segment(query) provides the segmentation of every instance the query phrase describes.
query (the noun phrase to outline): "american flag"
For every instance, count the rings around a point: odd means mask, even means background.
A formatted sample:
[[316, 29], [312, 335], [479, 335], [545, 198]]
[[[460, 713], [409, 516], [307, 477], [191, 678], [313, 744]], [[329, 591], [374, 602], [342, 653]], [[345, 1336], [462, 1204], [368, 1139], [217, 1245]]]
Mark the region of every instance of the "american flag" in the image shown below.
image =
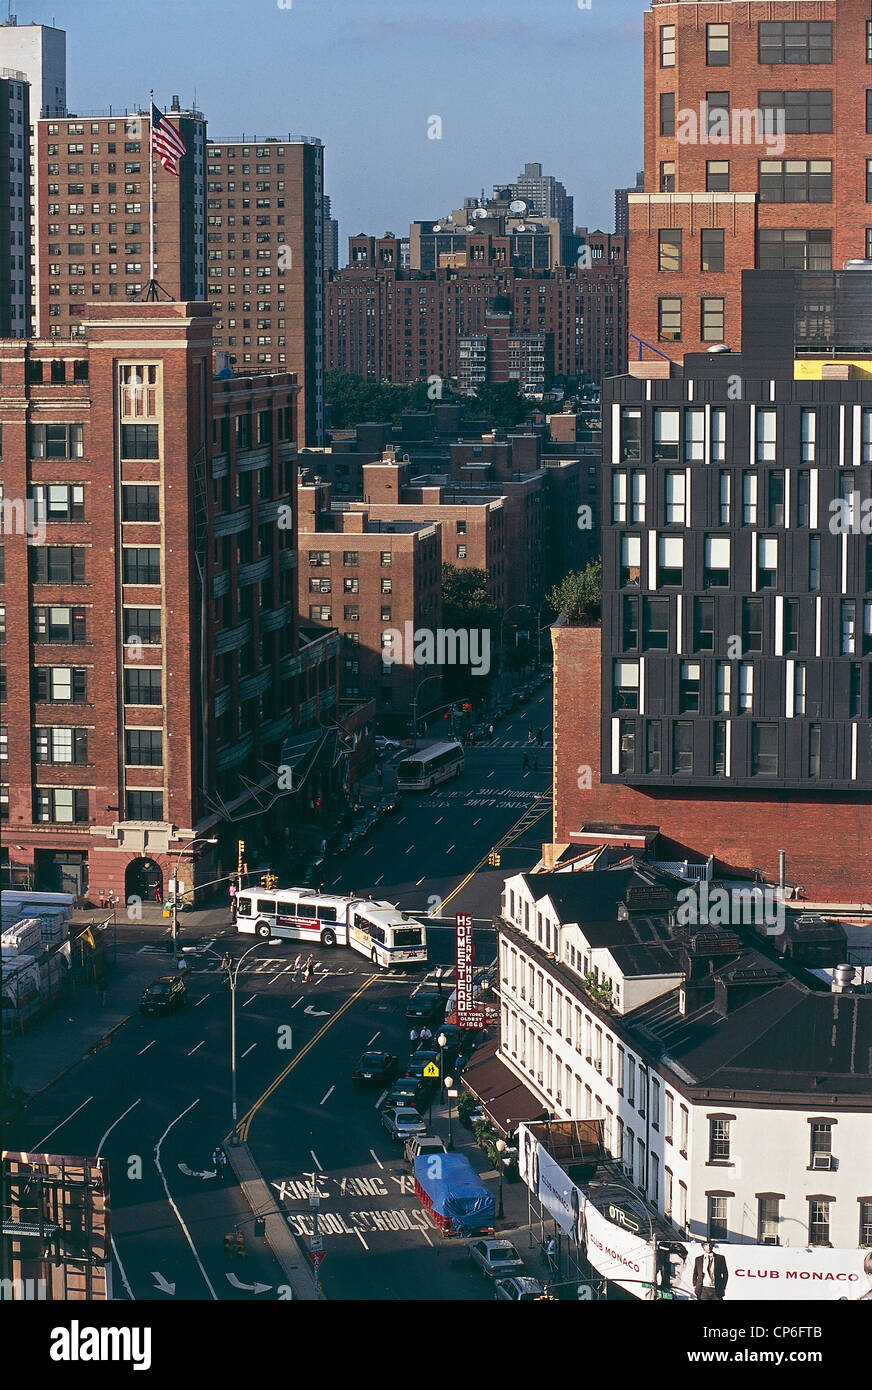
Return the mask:
[[152, 150], [157, 154], [164, 169], [178, 177], [178, 159], [186, 153], [186, 147], [180, 133], [152, 102], [151, 112], [152, 134]]

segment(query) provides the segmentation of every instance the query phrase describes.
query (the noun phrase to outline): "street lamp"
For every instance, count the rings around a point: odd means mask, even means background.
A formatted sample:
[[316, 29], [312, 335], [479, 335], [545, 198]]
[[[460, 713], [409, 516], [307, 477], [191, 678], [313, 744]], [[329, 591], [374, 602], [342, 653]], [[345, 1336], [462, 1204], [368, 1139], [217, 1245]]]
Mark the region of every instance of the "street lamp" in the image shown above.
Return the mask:
[[420, 692], [427, 683], [434, 680], [441, 681], [442, 677], [441, 674], [424, 678], [418, 685], [415, 691], [412, 701], [413, 735], [412, 753], [417, 750], [417, 720], [418, 698]]
[[445, 1083], [448, 1099], [448, 1138], [447, 1147], [450, 1152], [453, 1148], [452, 1117], [451, 1101], [452, 1103], [452, 1090], [454, 1082], [452, 1077], [445, 1077]]
[[172, 905], [172, 925], [171, 929], [174, 960], [178, 958], [178, 888], [180, 863], [182, 855], [195, 844], [200, 843], [215, 845], [219, 842], [216, 837], [203, 837], [195, 836], [179, 850], [176, 860]]
[[268, 942], [261, 940], [246, 950], [234, 965], [228, 954], [225, 958], [228, 982], [231, 996], [231, 1077], [232, 1099], [232, 1130], [234, 1142], [237, 1142], [237, 1078], [236, 1035], [236, 990], [239, 971], [242, 963], [249, 953]]
[[498, 1219], [502, 1219], [504, 1215], [503, 1192], [504, 1163], [503, 1156], [507, 1147], [506, 1141], [501, 1138], [496, 1141], [495, 1147], [498, 1155], [499, 1177], [499, 1198]]
[[444, 1032], [440, 1032], [436, 1040], [440, 1050], [440, 1076], [441, 1098], [443, 1104], [445, 1097], [444, 1062], [444, 1049], [448, 1041], [446, 1034]]

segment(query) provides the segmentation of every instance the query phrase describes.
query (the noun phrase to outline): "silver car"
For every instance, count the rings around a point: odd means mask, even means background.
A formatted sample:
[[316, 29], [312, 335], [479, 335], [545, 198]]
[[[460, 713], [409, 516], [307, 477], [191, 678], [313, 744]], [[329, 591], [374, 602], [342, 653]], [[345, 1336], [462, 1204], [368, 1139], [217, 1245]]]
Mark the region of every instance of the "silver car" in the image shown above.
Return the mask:
[[494, 1296], [495, 1300], [514, 1301], [534, 1301], [542, 1297], [545, 1291], [543, 1286], [536, 1278], [523, 1276], [496, 1280], [494, 1286]]
[[381, 1123], [391, 1137], [398, 1142], [406, 1140], [415, 1135], [426, 1133], [427, 1127], [425, 1122], [419, 1113], [415, 1109], [407, 1107], [395, 1107], [391, 1106], [385, 1108], [381, 1113]]
[[468, 1249], [471, 1261], [479, 1266], [487, 1276], [494, 1278], [523, 1274], [525, 1269], [523, 1261], [515, 1247], [507, 1240], [495, 1238], [482, 1238], [469, 1243]]

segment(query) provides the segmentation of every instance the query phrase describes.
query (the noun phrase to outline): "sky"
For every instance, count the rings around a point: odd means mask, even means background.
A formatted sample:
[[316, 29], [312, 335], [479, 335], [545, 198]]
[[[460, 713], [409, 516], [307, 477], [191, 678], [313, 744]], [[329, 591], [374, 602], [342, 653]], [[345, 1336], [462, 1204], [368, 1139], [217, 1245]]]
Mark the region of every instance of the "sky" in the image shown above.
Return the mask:
[[[527, 162], [538, 161], [574, 195], [576, 225], [614, 230], [613, 187], [632, 185], [642, 162], [642, 19], [647, 0], [562, 0], [147, 0], [45, 0], [17, 0], [19, 23], [52, 23], [67, 31], [67, 105], [79, 114], [145, 104], [152, 86], [159, 106], [168, 106], [174, 94], [205, 112], [212, 139], [318, 136], [325, 145], [325, 188], [340, 223], [340, 260], [346, 262], [347, 237], [358, 232], [407, 234], [410, 220], [442, 217], [469, 196], [515, 178]], [[441, 117], [441, 139], [428, 138], [433, 116]]]

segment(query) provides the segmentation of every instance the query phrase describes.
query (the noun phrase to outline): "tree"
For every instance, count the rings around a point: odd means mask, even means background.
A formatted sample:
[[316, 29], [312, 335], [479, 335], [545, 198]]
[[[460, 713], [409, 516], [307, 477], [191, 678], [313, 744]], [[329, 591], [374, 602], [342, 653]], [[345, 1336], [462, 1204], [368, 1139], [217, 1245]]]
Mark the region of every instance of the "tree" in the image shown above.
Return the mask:
[[[442, 626], [447, 629], [488, 632], [488, 652], [493, 653], [495, 646], [494, 631], [499, 622], [499, 610], [489, 597], [486, 572], [478, 567], [460, 568], [445, 562], [442, 569]], [[472, 677], [468, 666], [447, 667], [444, 672], [445, 688], [449, 696], [465, 693], [483, 696], [493, 674], [493, 664], [489, 662], [488, 668], [482, 670], [482, 674]]]
[[476, 390], [474, 400], [477, 407], [493, 426], [508, 429], [513, 428], [525, 418], [530, 406], [519, 396], [518, 381], [513, 381], [479, 386]]
[[559, 613], [563, 613], [571, 621], [592, 624], [600, 620], [602, 608], [602, 559], [598, 558], [589, 562], [584, 570], [570, 572], [548, 595], [548, 601]]

